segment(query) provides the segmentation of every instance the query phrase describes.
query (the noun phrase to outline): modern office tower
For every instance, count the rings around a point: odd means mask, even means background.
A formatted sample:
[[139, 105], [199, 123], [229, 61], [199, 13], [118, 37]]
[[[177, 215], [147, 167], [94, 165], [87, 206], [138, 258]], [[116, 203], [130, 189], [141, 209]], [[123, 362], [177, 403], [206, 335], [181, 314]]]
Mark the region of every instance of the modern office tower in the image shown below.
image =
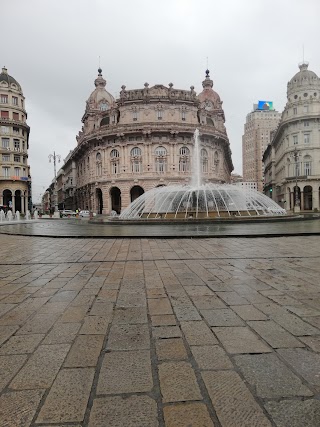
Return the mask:
[[244, 128], [244, 134], [242, 138], [243, 177], [243, 181], [255, 183], [255, 188], [263, 192], [264, 180], [264, 171], [262, 159], [263, 154], [270, 140], [270, 133], [276, 129], [279, 123], [282, 114], [273, 109], [273, 103], [269, 101], [259, 101], [258, 104], [254, 104], [253, 111], [248, 114], [246, 118], [246, 122]]

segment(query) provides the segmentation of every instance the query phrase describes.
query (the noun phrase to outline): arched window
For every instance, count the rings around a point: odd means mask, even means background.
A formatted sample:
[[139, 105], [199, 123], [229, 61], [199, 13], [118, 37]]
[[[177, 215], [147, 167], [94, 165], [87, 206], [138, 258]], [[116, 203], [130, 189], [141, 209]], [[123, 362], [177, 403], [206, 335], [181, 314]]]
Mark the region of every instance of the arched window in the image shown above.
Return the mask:
[[201, 165], [202, 173], [207, 173], [208, 171], [208, 154], [206, 149], [202, 148], [200, 154], [201, 161]]
[[165, 147], [161, 146], [160, 146], [155, 149], [156, 160], [155, 158], [155, 171], [158, 173], [162, 173], [166, 172], [167, 168], [167, 158], [166, 160], [167, 151]]
[[189, 156], [190, 152], [188, 148], [185, 146], [184, 146], [180, 148], [179, 152], [180, 156], [179, 161], [179, 172], [180, 172], [184, 173], [189, 171], [190, 169], [190, 161]]
[[103, 118], [100, 123], [100, 127], [109, 125], [110, 121], [110, 120], [109, 116], [107, 116]]
[[100, 104], [100, 111], [105, 111], [109, 109], [109, 106], [107, 102], [106, 101], [102, 101]]
[[110, 153], [110, 157], [113, 158], [119, 158], [119, 151], [116, 149], [112, 149]]
[[98, 152], [96, 155], [96, 174], [99, 176], [103, 175], [102, 174], [102, 158], [101, 153]]
[[214, 123], [212, 119], [208, 117], [206, 119], [206, 124], [210, 126], [213, 126], [214, 128]]
[[188, 148], [185, 146], [184, 146], [180, 148], [179, 152], [180, 156], [189, 156], [190, 152]]
[[135, 147], [131, 150], [130, 155], [131, 153], [131, 171], [134, 173], [141, 173], [142, 171], [142, 161], [141, 157], [142, 153], [141, 149], [139, 147]]
[[111, 163], [111, 173], [114, 174], [118, 174], [120, 171], [119, 163], [119, 159], [120, 155], [118, 150], [116, 149], [112, 149], [110, 153]]
[[156, 148], [155, 151], [156, 156], [165, 156], [167, 155], [167, 151], [165, 147], [161, 146], [160, 146]]
[[131, 153], [130, 153], [132, 157], [141, 156], [142, 153], [140, 148], [138, 147], [134, 147], [131, 151]]

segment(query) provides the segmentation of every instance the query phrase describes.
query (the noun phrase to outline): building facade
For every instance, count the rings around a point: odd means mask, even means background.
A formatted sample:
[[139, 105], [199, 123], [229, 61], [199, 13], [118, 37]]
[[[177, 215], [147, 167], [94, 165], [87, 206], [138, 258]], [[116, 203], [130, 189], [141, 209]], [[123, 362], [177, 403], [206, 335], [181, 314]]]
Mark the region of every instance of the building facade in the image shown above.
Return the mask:
[[95, 87], [86, 104], [86, 109], [82, 119], [83, 126], [77, 137], [77, 146], [69, 156], [62, 169], [69, 171], [69, 182], [75, 191], [74, 200], [77, 208], [91, 210], [97, 213], [109, 214], [113, 211], [119, 213], [134, 200], [146, 191], [155, 187], [172, 184], [190, 184], [193, 165], [194, 131], [199, 128], [201, 136], [201, 169], [204, 182], [230, 182], [230, 176], [233, 169], [230, 146], [224, 123], [225, 119], [222, 103], [218, 94], [212, 89], [213, 83], [207, 69], [202, 92], [197, 96], [193, 86], [188, 90], [175, 89], [171, 83], [167, 86], [157, 85], [150, 87], [147, 82], [142, 89], [127, 90], [123, 85], [117, 101], [106, 89], [106, 82], [100, 68], [95, 83]]
[[272, 103], [268, 102], [261, 101], [253, 106], [253, 111], [248, 114], [246, 118], [246, 122], [244, 126], [244, 133], [242, 137], [243, 180], [246, 182], [251, 182], [255, 184], [254, 187], [259, 191], [263, 191], [264, 181], [264, 169], [262, 159], [263, 154], [270, 141], [270, 132], [274, 131], [277, 127], [281, 118], [281, 114], [273, 109]]
[[298, 66], [300, 70], [287, 84], [287, 102], [278, 127], [274, 133], [273, 138], [266, 150], [263, 157], [265, 168], [265, 193], [288, 210], [319, 210], [320, 170], [320, 79], [313, 71], [308, 70], [308, 63], [304, 62]]
[[20, 84], [12, 77], [8, 73], [4, 66], [0, 75], [0, 170], [0, 205], [6, 209], [10, 209], [14, 212], [19, 211], [23, 214], [32, 207], [31, 198], [31, 183], [30, 168], [28, 164], [29, 133], [30, 129], [26, 122], [27, 117], [27, 113], [25, 109], [25, 98]]

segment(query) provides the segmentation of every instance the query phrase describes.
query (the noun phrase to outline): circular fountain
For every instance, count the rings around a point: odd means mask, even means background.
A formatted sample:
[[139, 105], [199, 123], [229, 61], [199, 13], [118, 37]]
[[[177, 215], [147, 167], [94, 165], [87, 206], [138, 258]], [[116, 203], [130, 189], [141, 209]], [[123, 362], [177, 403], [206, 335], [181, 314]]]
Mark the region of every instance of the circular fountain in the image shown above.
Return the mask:
[[124, 220], [145, 219], [167, 219], [171, 220], [188, 219], [206, 219], [232, 217], [240, 217], [285, 215], [287, 212], [271, 199], [263, 194], [250, 188], [238, 185], [210, 183], [201, 184], [199, 131], [197, 128], [194, 134], [194, 145], [192, 179], [190, 185], [174, 185], [158, 187], [148, 191], [142, 195], [129, 205], [120, 215], [120, 219]]
[[191, 185], [182, 186], [180, 185], [155, 188], [145, 193], [137, 199], [120, 215], [120, 219], [192, 219], [202, 219], [219, 218], [239, 216], [255, 216], [266, 215], [270, 216], [277, 215], [285, 215], [286, 211], [266, 196], [256, 191], [246, 189], [239, 186], [228, 184], [217, 184], [210, 183], [201, 185], [195, 187]]

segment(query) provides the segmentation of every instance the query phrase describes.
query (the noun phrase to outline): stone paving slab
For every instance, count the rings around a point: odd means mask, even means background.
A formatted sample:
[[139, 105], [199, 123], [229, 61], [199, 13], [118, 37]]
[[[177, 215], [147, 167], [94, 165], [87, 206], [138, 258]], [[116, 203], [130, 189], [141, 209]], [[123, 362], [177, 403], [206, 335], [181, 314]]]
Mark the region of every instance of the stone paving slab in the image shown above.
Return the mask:
[[78, 238], [75, 245], [72, 239], [0, 235], [0, 425], [6, 427], [197, 427], [319, 427], [320, 359], [320, 249], [317, 237], [211, 239], [100, 239]]

